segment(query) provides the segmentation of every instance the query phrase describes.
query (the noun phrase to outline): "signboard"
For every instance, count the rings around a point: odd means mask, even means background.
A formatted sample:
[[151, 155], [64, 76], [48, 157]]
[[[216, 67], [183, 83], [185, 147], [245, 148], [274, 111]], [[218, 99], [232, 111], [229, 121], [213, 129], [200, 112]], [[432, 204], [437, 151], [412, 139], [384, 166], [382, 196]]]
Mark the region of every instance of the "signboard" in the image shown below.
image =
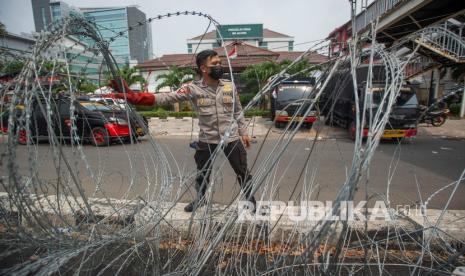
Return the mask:
[[263, 38], [263, 24], [237, 24], [235, 25], [220, 25], [217, 30], [217, 38], [219, 39], [220, 37], [218, 33], [219, 32], [223, 38], [223, 39], [227, 40], [244, 39], [259, 39]]

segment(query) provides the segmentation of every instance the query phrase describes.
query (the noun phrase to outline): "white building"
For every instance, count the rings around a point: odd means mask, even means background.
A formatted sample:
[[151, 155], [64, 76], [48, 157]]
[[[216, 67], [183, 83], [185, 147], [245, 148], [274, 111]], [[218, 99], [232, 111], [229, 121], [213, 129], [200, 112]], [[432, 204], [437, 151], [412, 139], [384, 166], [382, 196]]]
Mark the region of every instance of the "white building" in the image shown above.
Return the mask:
[[211, 49], [223, 46], [221, 42], [223, 40], [227, 45], [232, 41], [241, 41], [252, 46], [258, 47], [274, 51], [293, 51], [294, 43], [294, 37], [289, 36], [278, 32], [263, 28], [263, 24], [239, 24], [237, 25], [222, 25], [216, 30], [208, 32], [204, 35], [200, 35], [187, 40], [187, 48], [189, 53], [199, 52], [206, 49]]

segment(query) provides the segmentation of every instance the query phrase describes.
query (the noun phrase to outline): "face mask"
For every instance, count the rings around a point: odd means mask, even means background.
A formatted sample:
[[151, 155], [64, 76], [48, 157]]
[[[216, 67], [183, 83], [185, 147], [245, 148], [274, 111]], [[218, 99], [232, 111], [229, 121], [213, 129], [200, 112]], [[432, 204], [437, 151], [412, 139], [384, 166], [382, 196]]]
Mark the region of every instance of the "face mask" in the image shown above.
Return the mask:
[[224, 72], [221, 66], [213, 66], [215, 67], [210, 67], [211, 70], [210, 71], [209, 76], [214, 79], [217, 80], [219, 80], [222, 76]]

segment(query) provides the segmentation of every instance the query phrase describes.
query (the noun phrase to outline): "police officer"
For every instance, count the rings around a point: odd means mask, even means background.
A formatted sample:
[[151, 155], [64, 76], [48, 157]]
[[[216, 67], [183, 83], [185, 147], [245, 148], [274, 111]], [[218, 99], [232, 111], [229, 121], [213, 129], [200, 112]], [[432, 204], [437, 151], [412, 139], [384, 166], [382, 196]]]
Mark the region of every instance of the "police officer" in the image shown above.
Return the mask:
[[[212, 154], [217, 148], [222, 138], [226, 140], [222, 149], [237, 176], [238, 181], [247, 199], [255, 206], [255, 199], [251, 192], [250, 182], [251, 176], [247, 166], [247, 153], [245, 149], [250, 147], [250, 138], [247, 132], [247, 126], [243, 116], [240, 116], [242, 109], [239, 98], [233, 85], [229, 80], [221, 79], [223, 72], [220, 58], [214, 50], [204, 50], [196, 55], [196, 63], [198, 70], [202, 77], [199, 81], [195, 81], [183, 86], [175, 92], [154, 94], [150, 93], [134, 93], [126, 85], [126, 99], [131, 103], [137, 105], [145, 105], [164, 104], [190, 100], [198, 110], [199, 126], [199, 140], [196, 146], [196, 152], [194, 157], [197, 167], [196, 187], [197, 198], [183, 209], [187, 212], [191, 212], [205, 203], [204, 197], [210, 177], [212, 165]], [[124, 93], [116, 93], [115, 97], [124, 99]]]

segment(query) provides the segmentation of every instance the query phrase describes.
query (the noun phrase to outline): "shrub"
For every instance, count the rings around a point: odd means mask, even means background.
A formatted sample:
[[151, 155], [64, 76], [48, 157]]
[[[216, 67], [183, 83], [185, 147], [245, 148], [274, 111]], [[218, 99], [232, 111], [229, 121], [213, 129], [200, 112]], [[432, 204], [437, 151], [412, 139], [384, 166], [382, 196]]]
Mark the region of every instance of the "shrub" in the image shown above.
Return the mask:
[[174, 117], [178, 118], [187, 117], [197, 117], [197, 115], [196, 113], [191, 111], [171, 112], [163, 110], [158, 110], [154, 111], [143, 111], [139, 112], [142, 116], [149, 117], [157, 117], [161, 118]]
[[245, 106], [253, 99], [254, 95], [252, 94], [241, 94], [240, 96], [239, 94], [239, 99], [242, 106]]
[[460, 111], [460, 104], [458, 103], [454, 103], [449, 106], [450, 111], [454, 116], [458, 116]]
[[270, 117], [271, 115], [271, 114], [269, 110], [254, 109], [250, 109], [245, 112], [245, 117], [251, 117], [255, 116]]
[[143, 106], [139, 105], [134, 107], [137, 109], [135, 110], [140, 111], [154, 111], [157, 109], [153, 106]]

